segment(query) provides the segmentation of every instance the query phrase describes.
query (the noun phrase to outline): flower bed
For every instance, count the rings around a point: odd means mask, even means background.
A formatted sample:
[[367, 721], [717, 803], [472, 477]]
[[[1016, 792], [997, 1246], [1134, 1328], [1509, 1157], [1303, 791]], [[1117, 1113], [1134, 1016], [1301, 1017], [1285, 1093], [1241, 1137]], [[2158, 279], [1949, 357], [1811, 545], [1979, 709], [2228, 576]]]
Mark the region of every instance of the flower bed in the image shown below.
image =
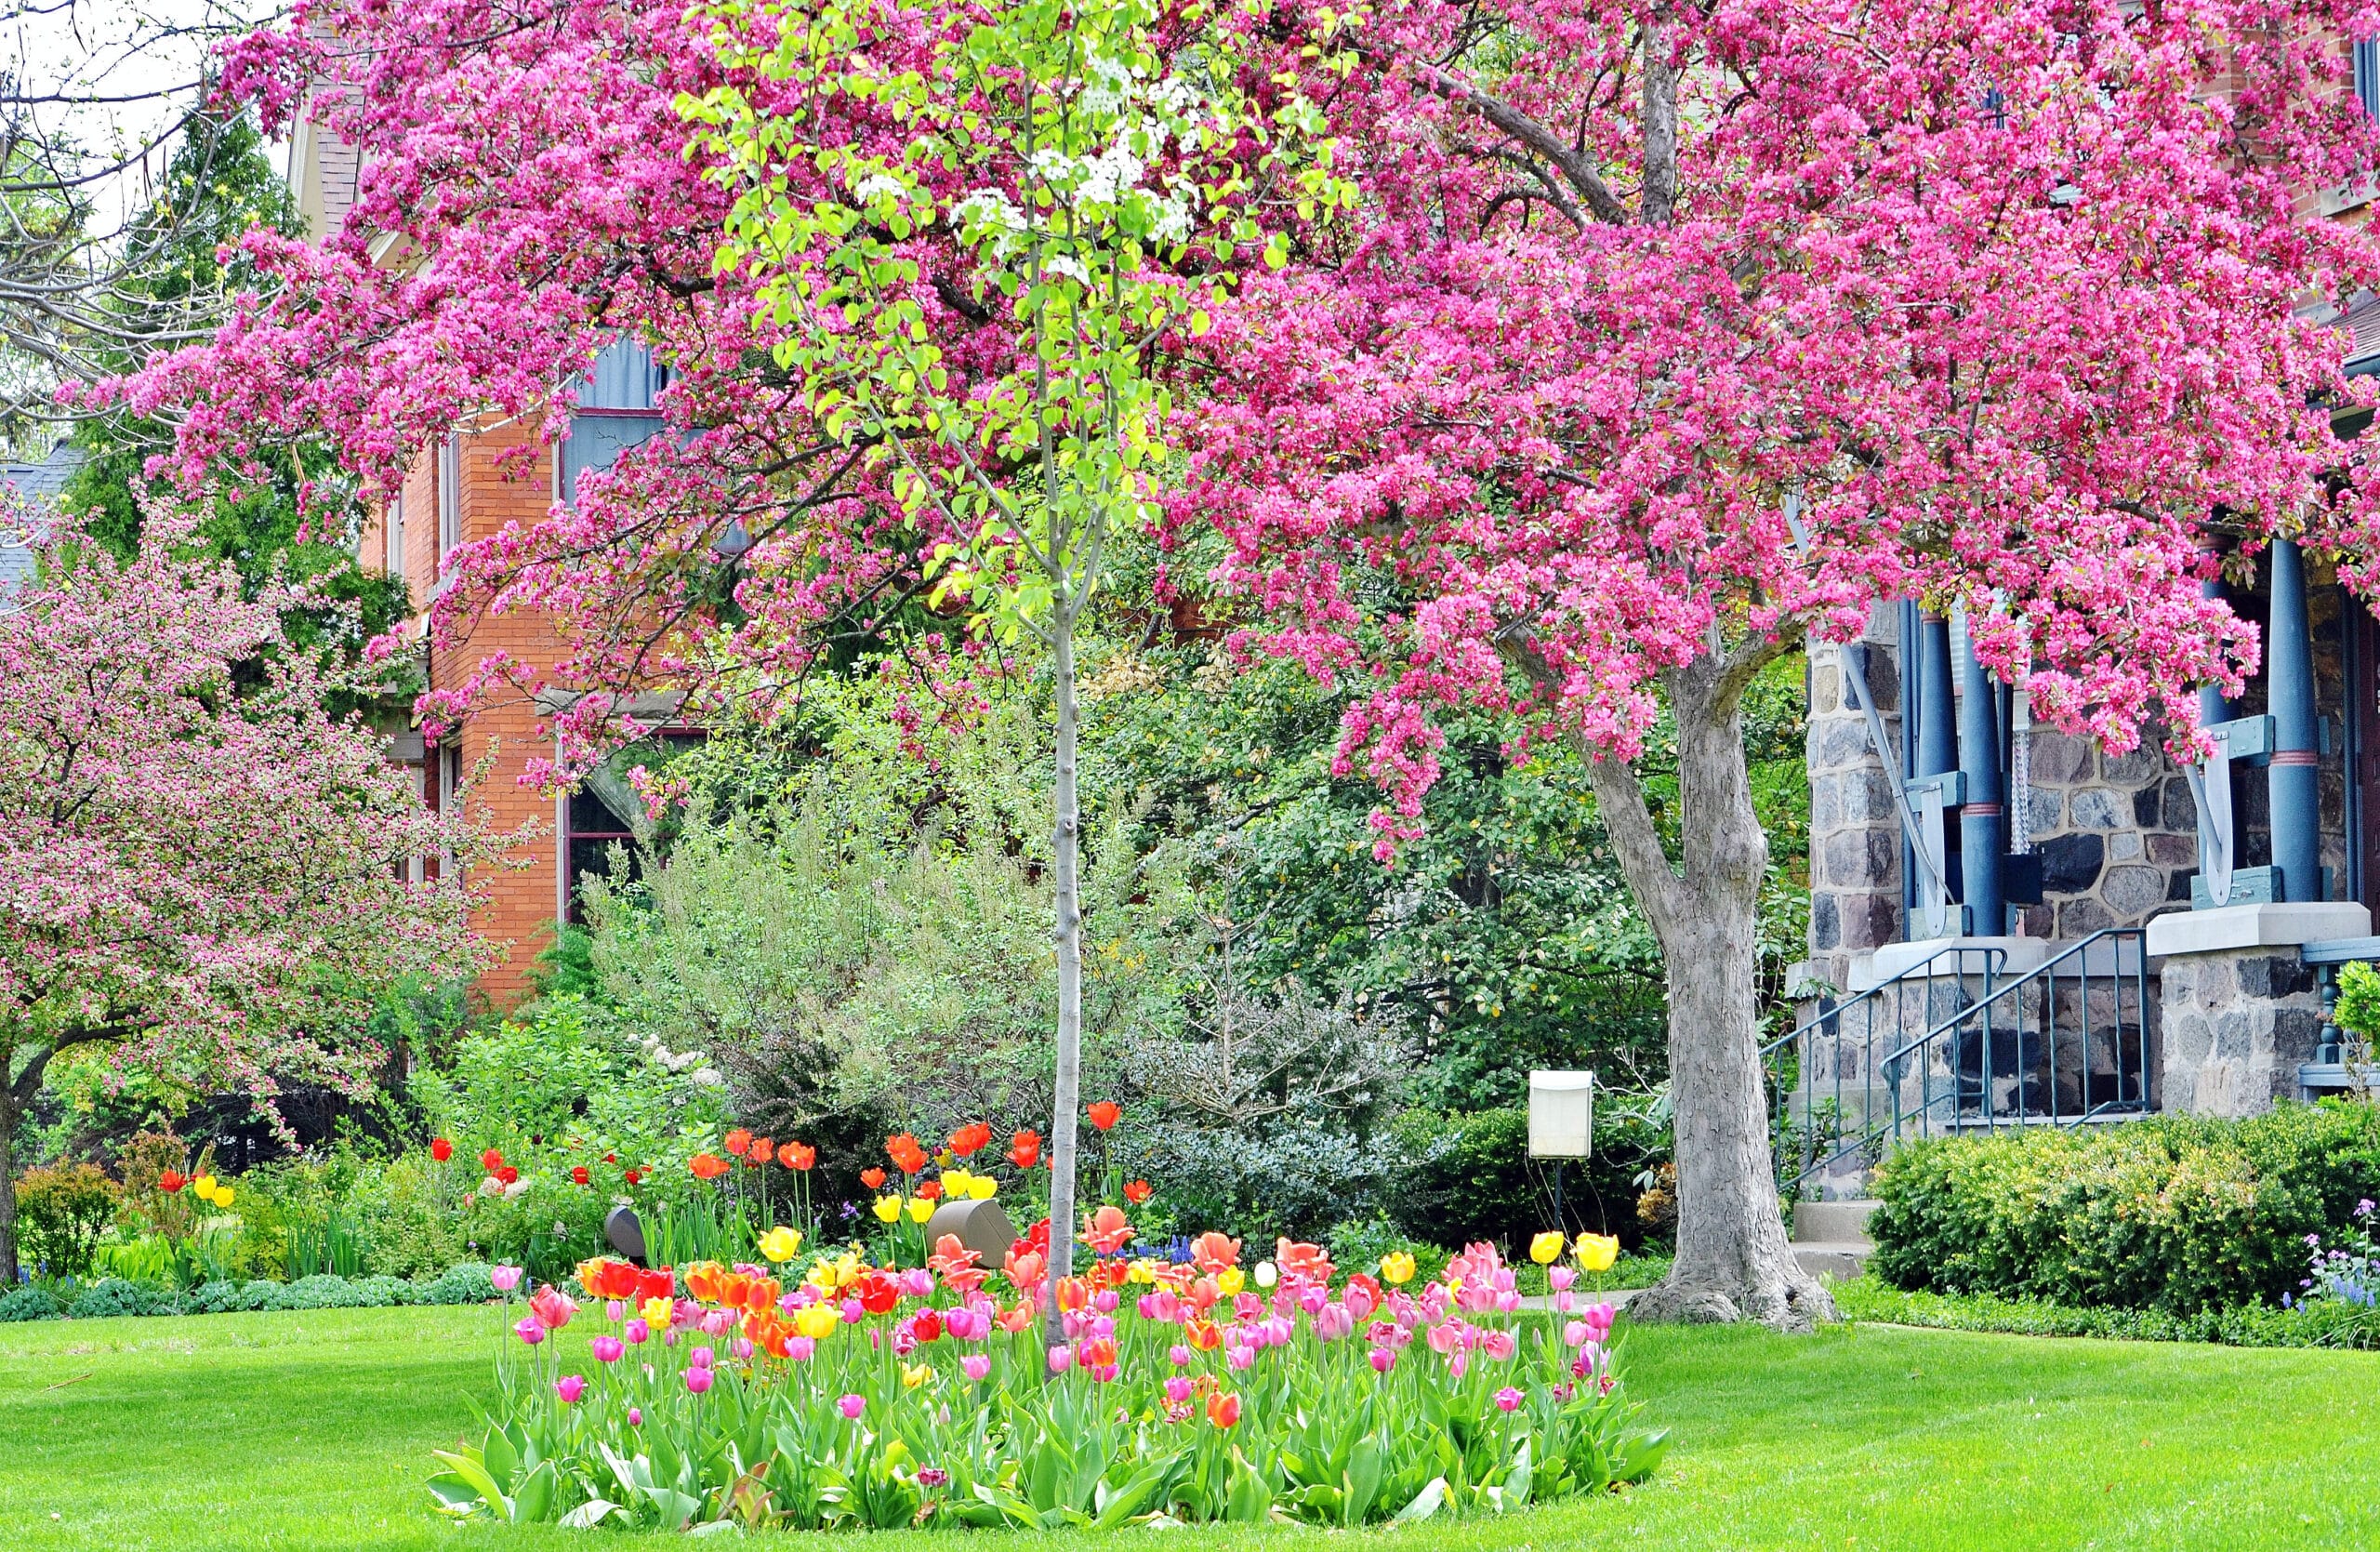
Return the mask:
[[[1342, 1277], [1317, 1247], [1281, 1240], [1272, 1260], [1243, 1269], [1239, 1242], [1211, 1231], [1194, 1240], [1188, 1261], [1101, 1254], [1082, 1278], [1048, 1279], [1045, 1237], [1018, 1240], [996, 1270], [947, 1235], [917, 1266], [869, 1265], [854, 1250], [821, 1256], [791, 1281], [784, 1268], [698, 1263], [677, 1274], [600, 1258], [579, 1267], [583, 1303], [557, 1285], [538, 1287], [505, 1346], [495, 1423], [479, 1445], [447, 1453], [430, 1488], [446, 1512], [480, 1519], [676, 1529], [730, 1520], [752, 1527], [1111, 1526], [1131, 1521], [1299, 1520], [1336, 1525], [1520, 1506], [1642, 1479], [1657, 1466], [1663, 1436], [1633, 1430], [1608, 1346], [1611, 1307], [1582, 1305], [1557, 1267], [1552, 1308], [1523, 1309], [1514, 1273], [1488, 1245], [1472, 1245], [1418, 1293], [1395, 1281], [1410, 1262]], [[1086, 1216], [1086, 1239], [1119, 1250], [1132, 1228], [1113, 1205]], [[1044, 1346], [1042, 1301], [1055, 1298], [1064, 1340]], [[789, 1262], [800, 1236], [782, 1229], [769, 1254]], [[1597, 1240], [1581, 1253], [1607, 1265], [1612, 1246]]]

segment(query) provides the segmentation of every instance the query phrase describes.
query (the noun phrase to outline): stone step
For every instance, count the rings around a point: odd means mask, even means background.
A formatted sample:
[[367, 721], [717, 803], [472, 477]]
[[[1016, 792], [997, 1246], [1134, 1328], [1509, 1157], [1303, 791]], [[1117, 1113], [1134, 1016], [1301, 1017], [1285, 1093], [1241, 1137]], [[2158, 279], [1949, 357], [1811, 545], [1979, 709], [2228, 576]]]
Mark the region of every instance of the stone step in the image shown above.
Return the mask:
[[1874, 1250], [1872, 1243], [1863, 1239], [1857, 1240], [1827, 1241], [1795, 1240], [1792, 1247], [1797, 1261], [1804, 1270], [1814, 1277], [1830, 1276], [1838, 1280], [1846, 1280], [1863, 1276], [1866, 1259]]
[[1864, 1248], [1872, 1248], [1867, 1233], [1867, 1222], [1878, 1204], [1873, 1200], [1842, 1200], [1795, 1202], [1793, 1210], [1793, 1240], [1798, 1243], [1856, 1243]]

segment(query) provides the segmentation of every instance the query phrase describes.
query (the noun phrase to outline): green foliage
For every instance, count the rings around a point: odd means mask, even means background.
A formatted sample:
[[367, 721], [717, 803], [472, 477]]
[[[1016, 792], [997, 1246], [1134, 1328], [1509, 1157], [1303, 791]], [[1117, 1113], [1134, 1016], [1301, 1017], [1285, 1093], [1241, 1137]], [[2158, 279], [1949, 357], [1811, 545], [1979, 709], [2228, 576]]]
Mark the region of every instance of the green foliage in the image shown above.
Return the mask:
[[1990, 1138], [1931, 1139], [1903, 1146], [1880, 1165], [1873, 1186], [1881, 1204], [1869, 1227], [1878, 1248], [1870, 1269], [1897, 1287], [1952, 1293], [1985, 1292], [2076, 1306], [2157, 1310], [2178, 1316], [2277, 1299], [2296, 1287], [2306, 1261], [2306, 1235], [2328, 1233], [2350, 1224], [2357, 1200], [2380, 1195], [2380, 1111], [2360, 1104], [2332, 1102], [2319, 1106], [2281, 1105], [2268, 1114], [2241, 1121], [2170, 1116], [2101, 1128], [2029, 1129]]
[[483, 1304], [499, 1296], [491, 1279], [489, 1265], [481, 1261], [453, 1266], [434, 1280], [422, 1285], [423, 1303], [433, 1305]]
[[122, 1193], [116, 1183], [94, 1165], [86, 1162], [27, 1170], [15, 1183], [17, 1230], [23, 1252], [50, 1278], [80, 1278], [89, 1270], [99, 1240], [115, 1217]]
[[[1444, 1114], [1416, 1108], [1398, 1118], [1395, 1129], [1394, 1217], [1413, 1237], [1450, 1247], [1485, 1239], [1515, 1249], [1536, 1232], [1554, 1226], [1551, 1162], [1528, 1158], [1527, 1110], [1516, 1108]], [[1593, 1156], [1565, 1164], [1564, 1214], [1569, 1233], [1585, 1230], [1616, 1235], [1631, 1249], [1644, 1244], [1646, 1230], [1635, 1214], [1635, 1176], [1668, 1155], [1667, 1127], [1647, 1124], [1640, 1112], [1622, 1106], [1599, 1107]]]
[[2337, 996], [2334, 1015], [2337, 1026], [2363, 1038], [2367, 1045], [2380, 1033], [2380, 972], [2368, 962], [2355, 962], [2341, 966], [2336, 977]]
[[167, 1289], [112, 1277], [100, 1280], [80, 1293], [68, 1310], [75, 1320], [128, 1316], [175, 1315], [182, 1313], [183, 1306], [178, 1296]]
[[65, 1311], [58, 1297], [46, 1288], [35, 1285], [18, 1287], [0, 1296], [0, 1323], [15, 1323], [63, 1318]]
[[2184, 1316], [2156, 1309], [2079, 1307], [2031, 1297], [2010, 1297], [1986, 1293], [1950, 1294], [1897, 1290], [1875, 1278], [1866, 1276], [1832, 1287], [1838, 1311], [1849, 1320], [2039, 1336], [2088, 1337], [2122, 1340], [2215, 1343], [2241, 1346], [2380, 1348], [2380, 1311], [2334, 1300], [2282, 1309], [2258, 1304], [2204, 1308]]

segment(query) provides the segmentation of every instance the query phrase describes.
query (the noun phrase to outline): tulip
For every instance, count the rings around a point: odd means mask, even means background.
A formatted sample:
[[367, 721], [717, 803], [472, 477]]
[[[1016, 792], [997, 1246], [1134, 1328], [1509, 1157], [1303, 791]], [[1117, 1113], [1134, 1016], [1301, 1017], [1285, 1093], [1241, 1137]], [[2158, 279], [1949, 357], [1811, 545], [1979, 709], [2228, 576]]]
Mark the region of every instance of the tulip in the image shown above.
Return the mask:
[[1589, 1337], [1589, 1328], [1584, 1321], [1573, 1320], [1565, 1325], [1563, 1334], [1566, 1345], [1575, 1346], [1582, 1345]]
[[647, 1321], [641, 1317], [630, 1320], [623, 1331], [627, 1342], [632, 1345], [641, 1345], [651, 1337], [651, 1328]]
[[1074, 1356], [1070, 1348], [1063, 1345], [1056, 1345], [1049, 1347], [1047, 1357], [1048, 1367], [1051, 1373], [1064, 1373], [1073, 1365]]
[[1246, 1285], [1246, 1275], [1236, 1267], [1228, 1267], [1214, 1277], [1214, 1285], [1221, 1294], [1227, 1297], [1238, 1294]]
[[673, 1298], [667, 1296], [654, 1296], [645, 1299], [640, 1308], [643, 1319], [652, 1328], [665, 1330], [673, 1323], [676, 1306]]
[[901, 1213], [902, 1201], [898, 1195], [889, 1195], [877, 1199], [873, 1205], [874, 1214], [879, 1221], [889, 1225], [897, 1222]]
[[797, 1362], [806, 1362], [813, 1357], [816, 1344], [813, 1338], [804, 1335], [797, 1335], [787, 1340], [786, 1356], [791, 1360]]
[[1514, 1357], [1517, 1349], [1516, 1340], [1511, 1332], [1501, 1328], [1488, 1331], [1480, 1344], [1489, 1358], [1498, 1361], [1505, 1361]]
[[861, 1172], [860, 1178], [864, 1186], [872, 1190], [880, 1189], [887, 1180], [887, 1173], [880, 1167], [871, 1167]]
[[1508, 1386], [1497, 1391], [1494, 1398], [1499, 1409], [1507, 1413], [1516, 1411], [1524, 1399], [1524, 1393], [1517, 1388]]
[[797, 1171], [808, 1171], [814, 1166], [816, 1160], [815, 1147], [796, 1141], [789, 1141], [779, 1146], [776, 1153], [781, 1166]]
[[1382, 1255], [1381, 1262], [1381, 1274], [1383, 1280], [1394, 1286], [1401, 1286], [1410, 1280], [1417, 1273], [1418, 1268], [1415, 1257], [1408, 1252], [1398, 1251]]
[[747, 1338], [739, 1335], [731, 1340], [730, 1350], [734, 1360], [740, 1362], [747, 1362], [753, 1357], [754, 1344]]
[[580, 1399], [585, 1389], [586, 1380], [581, 1376], [574, 1374], [562, 1377], [554, 1382], [554, 1391], [564, 1405], [575, 1404]]
[[1153, 1194], [1153, 1187], [1145, 1179], [1135, 1179], [1125, 1186], [1123, 1189], [1128, 1202], [1136, 1206], [1146, 1202]]
[[534, 1346], [546, 1339], [547, 1328], [533, 1317], [523, 1317], [513, 1328], [516, 1335], [526, 1345]]
[[443, 1163], [451, 1159], [455, 1147], [449, 1139], [442, 1136], [433, 1138], [430, 1147], [430, 1153], [435, 1161]]
[[914, 1389], [921, 1386], [932, 1377], [934, 1372], [930, 1365], [912, 1365], [905, 1363], [900, 1367], [905, 1388]]
[[1175, 1367], [1187, 1367], [1192, 1360], [1191, 1351], [1186, 1346], [1177, 1343], [1169, 1347], [1169, 1359]]
[[1574, 1268], [1565, 1267], [1553, 1267], [1548, 1271], [1549, 1286], [1557, 1293], [1567, 1293], [1573, 1287], [1577, 1274]]
[[690, 1393], [697, 1395], [703, 1394], [712, 1387], [715, 1376], [709, 1367], [694, 1366], [685, 1370], [682, 1376], [685, 1386]]
[[1260, 1261], [1255, 1267], [1255, 1281], [1260, 1288], [1270, 1289], [1276, 1285], [1279, 1275], [1277, 1268], [1272, 1261]]
[[1609, 1269], [1616, 1260], [1620, 1246], [1618, 1237], [1589, 1234], [1578, 1236], [1574, 1250], [1580, 1266], [1588, 1271], [1602, 1271]]
[[1103, 1132], [1112, 1129], [1120, 1118], [1120, 1107], [1110, 1101], [1100, 1101], [1088, 1106], [1088, 1117], [1095, 1128]]
[[935, 1210], [934, 1200], [920, 1196], [913, 1199], [907, 1204], [907, 1213], [912, 1222], [922, 1225], [931, 1219]]
[[1393, 1350], [1383, 1347], [1374, 1347], [1368, 1353], [1369, 1363], [1376, 1373], [1384, 1374], [1393, 1369], [1396, 1361], [1396, 1354]]
[[1540, 1266], [1548, 1266], [1561, 1257], [1567, 1246], [1567, 1237], [1560, 1230], [1547, 1230], [1535, 1235], [1530, 1243], [1529, 1257]]
[[1208, 1419], [1218, 1428], [1227, 1429], [1236, 1426], [1241, 1416], [1241, 1403], [1237, 1395], [1230, 1392], [1219, 1392], [1209, 1399], [1207, 1409]]
[[537, 1290], [529, 1302], [533, 1315], [549, 1329], [559, 1329], [567, 1325], [575, 1312], [575, 1305], [554, 1285], [547, 1284]]
[[522, 1268], [516, 1266], [499, 1265], [491, 1267], [489, 1273], [491, 1283], [499, 1293], [509, 1293], [519, 1285], [522, 1276]]
[[971, 1353], [961, 1360], [961, 1370], [969, 1380], [979, 1383], [987, 1378], [992, 1362], [987, 1356], [980, 1353]]
[[995, 1195], [998, 1186], [996, 1179], [987, 1175], [970, 1176], [968, 1193], [970, 1200], [988, 1200]]
[[631, 1407], [628, 1414], [630, 1426], [641, 1426], [642, 1420], [642, 1413], [641, 1408]]
[[862, 1414], [866, 1404], [865, 1396], [853, 1393], [843, 1395], [840, 1399], [839, 1404], [843, 1415], [850, 1420], [857, 1420]]
[[747, 1153], [751, 1144], [752, 1135], [747, 1129], [738, 1128], [726, 1133], [723, 1144], [729, 1154], [741, 1157]]
[[626, 1351], [625, 1345], [620, 1338], [606, 1334], [594, 1337], [590, 1343], [591, 1355], [600, 1362], [609, 1364], [619, 1360]]
[[504, 1164], [503, 1156], [499, 1150], [490, 1148], [483, 1153], [481, 1161], [484, 1172], [490, 1174], [496, 1174]]
[[585, 1165], [573, 1166], [570, 1174], [573, 1183], [581, 1186], [588, 1186], [590, 1182], [590, 1174]]
[[714, 1366], [714, 1350], [707, 1346], [697, 1346], [693, 1348], [689, 1356], [689, 1361], [694, 1367], [709, 1368]]

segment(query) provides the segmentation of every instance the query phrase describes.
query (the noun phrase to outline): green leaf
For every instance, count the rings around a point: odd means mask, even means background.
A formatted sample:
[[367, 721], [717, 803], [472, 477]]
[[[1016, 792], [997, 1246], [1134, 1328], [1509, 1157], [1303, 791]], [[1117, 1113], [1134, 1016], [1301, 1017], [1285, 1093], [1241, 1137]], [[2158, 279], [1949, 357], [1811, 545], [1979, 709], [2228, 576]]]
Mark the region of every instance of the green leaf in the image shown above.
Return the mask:
[[552, 1512], [557, 1485], [555, 1467], [551, 1460], [541, 1463], [524, 1476], [516, 1488], [511, 1519], [513, 1523], [541, 1523], [548, 1519]]
[[512, 1513], [511, 1503], [486, 1470], [475, 1452], [466, 1451], [461, 1453], [433, 1452], [433, 1457], [446, 1463], [453, 1474], [479, 1494], [480, 1498], [502, 1519], [509, 1522]]
[[558, 1522], [562, 1529], [591, 1529], [615, 1515], [626, 1513], [621, 1506], [604, 1499], [591, 1499], [564, 1514]]
[[1261, 1523], [1270, 1519], [1274, 1497], [1273, 1490], [1263, 1473], [1251, 1466], [1235, 1445], [1230, 1454], [1234, 1467], [1226, 1503], [1225, 1519], [1235, 1523]]
[[1384, 1453], [1376, 1434], [1367, 1434], [1354, 1446], [1344, 1473], [1345, 1499], [1342, 1508], [1342, 1523], [1352, 1528], [1364, 1522], [1379, 1492], [1384, 1467]]
[[1448, 1480], [1441, 1476], [1435, 1478], [1403, 1508], [1393, 1517], [1396, 1521], [1416, 1522], [1428, 1519], [1436, 1514], [1447, 1499]]

